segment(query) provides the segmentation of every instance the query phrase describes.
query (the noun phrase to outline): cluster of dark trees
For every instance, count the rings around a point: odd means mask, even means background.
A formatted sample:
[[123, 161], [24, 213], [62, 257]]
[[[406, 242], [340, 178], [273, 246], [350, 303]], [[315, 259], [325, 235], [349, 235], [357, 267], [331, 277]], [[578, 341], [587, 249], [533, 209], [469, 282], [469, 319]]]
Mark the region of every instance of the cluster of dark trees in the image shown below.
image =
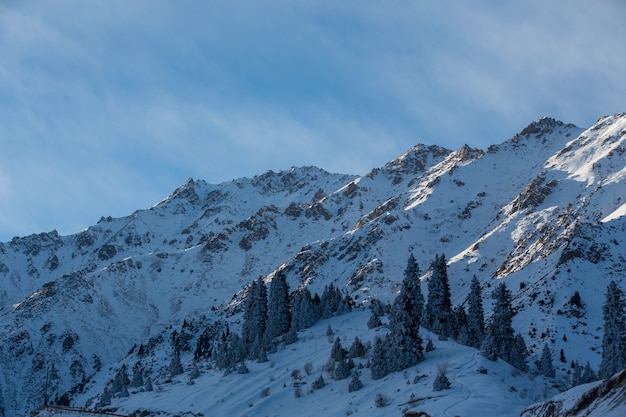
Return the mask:
[[302, 287], [290, 292], [284, 272], [278, 270], [269, 284], [269, 291], [261, 278], [253, 281], [248, 290], [244, 303], [244, 314], [241, 334], [231, 331], [227, 324], [220, 332], [213, 328], [208, 330], [205, 337], [200, 336], [196, 350], [196, 359], [204, 357], [213, 359], [217, 368], [228, 371], [247, 372], [245, 360], [267, 361], [267, 353], [274, 351], [280, 344], [290, 344], [297, 341], [297, 331], [310, 327], [322, 318], [328, 318], [332, 316], [349, 312], [354, 301], [332, 284], [324, 288], [322, 295], [312, 294], [307, 287]]
[[[432, 273], [428, 280], [428, 296], [426, 302], [420, 290], [419, 268], [412, 253], [406, 267], [401, 290], [390, 309], [389, 320], [389, 332], [384, 338], [376, 339], [371, 362], [372, 379], [379, 379], [388, 374], [414, 365], [424, 358], [422, 339], [419, 333], [419, 327], [423, 326], [439, 336], [443, 340], [451, 338], [458, 342], [481, 350], [486, 357], [492, 360], [499, 358], [522, 370], [528, 370], [528, 352], [523, 338], [520, 333], [515, 334], [512, 324], [513, 312], [511, 294], [504, 283], [499, 284], [493, 293], [494, 305], [491, 320], [485, 323], [481, 288], [477, 278], [473, 277], [466, 302], [467, 308], [463, 305], [452, 307], [446, 260], [444, 255], [437, 255], [431, 265]], [[368, 326], [373, 326], [380, 322], [381, 309], [378, 304], [374, 303], [370, 320]]]
[[[382, 326], [381, 316], [388, 313], [388, 333], [375, 339], [369, 362], [372, 379], [379, 379], [391, 373], [408, 368], [420, 362], [424, 357], [423, 341], [419, 331], [422, 325], [443, 340], [451, 338], [462, 344], [479, 349], [486, 358], [496, 361], [499, 357], [522, 371], [528, 371], [528, 352], [523, 336], [513, 330], [512, 323], [514, 313], [511, 293], [502, 281], [491, 294], [494, 300], [490, 321], [484, 318], [482, 291], [478, 280], [474, 275], [465, 303], [452, 308], [446, 261], [443, 255], [437, 255], [431, 265], [432, 272], [428, 280], [428, 296], [426, 301], [421, 291], [420, 269], [412, 253], [408, 258], [400, 291], [391, 305], [385, 305], [377, 300], [372, 300], [368, 328]], [[284, 272], [277, 271], [268, 288], [261, 278], [252, 282], [245, 297], [243, 322], [240, 334], [230, 330], [229, 325], [217, 322], [207, 327], [197, 340], [193, 361], [210, 358], [218, 369], [247, 373], [246, 360], [266, 361], [268, 353], [274, 351], [279, 345], [294, 343], [297, 339], [297, 332], [315, 324], [318, 320], [349, 312], [353, 304], [352, 299], [333, 285], [325, 287], [321, 296], [311, 293], [308, 288], [302, 287], [290, 292]], [[599, 372], [595, 372], [588, 362], [584, 367], [572, 360], [572, 386], [608, 377], [626, 368], [626, 305], [623, 292], [615, 281], [611, 281], [607, 289], [605, 302], [603, 306], [604, 334], [602, 342], [602, 359]], [[336, 337], [330, 356], [333, 362], [333, 377], [338, 380], [353, 376], [349, 387], [351, 391], [360, 389], [362, 385], [352, 359], [365, 356], [367, 348], [357, 337], [348, 351], [342, 348], [340, 339]], [[137, 362], [130, 380], [124, 365], [102, 394], [101, 403], [106, 405], [112, 396], [128, 396], [128, 387], [146, 386], [146, 390], [152, 390], [152, 380], [143, 381], [142, 370]], [[183, 373], [179, 351], [191, 351], [189, 343], [193, 336], [184, 329], [190, 324], [184, 323], [181, 333], [174, 331], [171, 338], [174, 353], [169, 368], [171, 377]], [[539, 372], [549, 377], [555, 377], [555, 369], [549, 344], [545, 344], [540, 359], [535, 363]], [[438, 389], [449, 387], [444, 368], [438, 374]], [[140, 356], [146, 355], [151, 347], [141, 345], [138, 352]], [[325, 384], [321, 375], [317, 385]], [[565, 362], [564, 354], [561, 350], [561, 361]], [[329, 337], [334, 336], [329, 326]]]

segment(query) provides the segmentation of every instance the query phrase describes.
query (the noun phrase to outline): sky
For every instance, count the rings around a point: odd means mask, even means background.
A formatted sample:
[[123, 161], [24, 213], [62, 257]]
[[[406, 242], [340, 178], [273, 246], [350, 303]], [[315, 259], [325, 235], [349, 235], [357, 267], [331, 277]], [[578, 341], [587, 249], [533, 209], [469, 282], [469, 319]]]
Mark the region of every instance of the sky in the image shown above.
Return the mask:
[[437, 144], [454, 150], [466, 144], [482, 148], [505, 141], [538, 117], [549, 116], [586, 128], [601, 116], [626, 111], [626, 3], [621, 0], [527, 0], [522, 2], [430, 0], [364, 0], [359, 2], [322, 0], [183, 0], [174, 2], [167, 0], [0, 0], [0, 243], [15, 237], [54, 230], [64, 235], [76, 233], [106, 216], [120, 217], [153, 206], [190, 178], [216, 183], [296, 166], [314, 165], [332, 172], [362, 175], [396, 157], [417, 143]]

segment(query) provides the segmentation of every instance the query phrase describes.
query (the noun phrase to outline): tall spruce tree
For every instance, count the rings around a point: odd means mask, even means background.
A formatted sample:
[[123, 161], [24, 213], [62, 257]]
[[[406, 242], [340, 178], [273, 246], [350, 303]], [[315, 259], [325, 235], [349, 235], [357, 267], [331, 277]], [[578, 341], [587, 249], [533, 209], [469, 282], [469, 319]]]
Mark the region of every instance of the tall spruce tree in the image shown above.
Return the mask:
[[370, 366], [371, 378], [374, 380], [380, 379], [389, 374], [390, 373], [389, 366], [390, 361], [389, 354], [389, 350], [387, 344], [387, 338], [383, 339], [376, 337], [372, 353], [372, 357], [370, 361]]
[[268, 316], [265, 337], [266, 346], [272, 347], [274, 339], [288, 332], [290, 328], [291, 318], [289, 294], [289, 289], [284, 272], [281, 270], [275, 273], [270, 285], [268, 305]]
[[247, 296], [245, 305], [244, 320], [242, 327], [242, 343], [245, 349], [246, 355], [249, 359], [258, 360], [263, 360], [266, 356], [264, 339], [265, 335], [267, 320], [267, 292], [261, 277], [252, 283]]
[[293, 295], [291, 301], [291, 305], [292, 327], [299, 331], [310, 327], [318, 321], [320, 317], [319, 314], [319, 309], [314, 303], [310, 292], [308, 288], [304, 287], [296, 290]]
[[432, 269], [432, 274], [428, 281], [428, 295], [426, 307], [426, 326], [432, 331], [444, 339], [450, 336], [451, 330], [452, 309], [451, 304], [451, 297], [447, 271], [447, 263], [444, 254], [437, 255], [431, 265]]
[[527, 360], [529, 355], [525, 341], [521, 333], [517, 333], [515, 337], [513, 347], [510, 353], [508, 360], [510, 365], [520, 370], [524, 371], [528, 371], [528, 365]]
[[389, 366], [390, 371], [400, 370], [414, 365], [423, 359], [422, 339], [419, 333], [424, 302], [423, 296], [421, 292], [419, 276], [420, 272], [419, 267], [412, 253], [408, 259], [400, 292], [394, 301], [391, 311], [389, 323], [390, 332], [388, 336], [390, 340], [390, 345], [393, 350], [390, 356], [394, 361]]
[[555, 378], [555, 368], [553, 363], [552, 352], [550, 348], [546, 342], [543, 348], [541, 357], [538, 363], [538, 368], [539, 372], [547, 377], [551, 378]]
[[492, 360], [496, 360], [499, 357], [506, 361], [510, 361], [511, 353], [515, 347], [514, 332], [512, 325], [512, 320], [514, 313], [512, 307], [512, 298], [511, 293], [506, 286], [504, 281], [497, 286], [492, 295], [495, 301], [493, 307], [493, 312], [486, 332], [486, 336], [481, 348], [485, 356]]
[[471, 282], [470, 289], [467, 300], [468, 307], [467, 320], [467, 343], [469, 347], [480, 348], [484, 336], [485, 328], [485, 323], [483, 307], [483, 302], [480, 284], [476, 276], [474, 276]]
[[624, 295], [616, 281], [611, 281], [607, 287], [606, 298], [603, 308], [604, 329], [604, 333], [602, 341], [602, 358], [600, 366], [599, 375], [602, 378], [607, 378], [616, 373], [626, 368], [626, 323]]

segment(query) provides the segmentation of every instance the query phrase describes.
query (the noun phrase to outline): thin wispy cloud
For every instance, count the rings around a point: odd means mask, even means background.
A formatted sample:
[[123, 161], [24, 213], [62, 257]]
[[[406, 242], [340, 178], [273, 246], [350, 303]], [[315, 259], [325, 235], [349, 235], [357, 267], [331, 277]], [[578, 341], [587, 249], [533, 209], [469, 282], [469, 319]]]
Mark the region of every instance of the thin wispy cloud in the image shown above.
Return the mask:
[[357, 5], [327, 1], [205, 2], [61, 0], [3, 3], [0, 7], [0, 182], [0, 239], [57, 228], [62, 233], [73, 233], [107, 215], [121, 216], [155, 203], [191, 176], [213, 182], [301, 165], [316, 165], [335, 172], [362, 174], [396, 156], [417, 142], [436, 143], [453, 149], [467, 143], [480, 148], [507, 139], [537, 117], [547, 115], [586, 126], [602, 115], [624, 110], [626, 57], [622, 52], [624, 6], [618, 1], [530, 1], [521, 3], [434, 1], [363, 1]]

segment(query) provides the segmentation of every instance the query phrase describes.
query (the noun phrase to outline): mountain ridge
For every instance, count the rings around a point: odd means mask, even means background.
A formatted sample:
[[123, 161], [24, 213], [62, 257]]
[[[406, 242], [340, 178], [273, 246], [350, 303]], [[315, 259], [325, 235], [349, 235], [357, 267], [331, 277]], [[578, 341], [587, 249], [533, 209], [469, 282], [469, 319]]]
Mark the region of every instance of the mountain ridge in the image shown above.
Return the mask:
[[[59, 397], [87, 380], [97, 380], [101, 366], [114, 366], [131, 348], [163, 333], [169, 326], [203, 316], [236, 320], [246, 285], [261, 275], [269, 280], [279, 268], [285, 272], [291, 288], [306, 286], [319, 294], [330, 282], [350, 294], [358, 305], [366, 306], [373, 297], [390, 302], [397, 290], [408, 253], [414, 253], [427, 279], [429, 263], [437, 253], [447, 254], [454, 305], [464, 303], [470, 277], [477, 275], [486, 292], [502, 278], [514, 292], [515, 327], [525, 335], [530, 350], [535, 356], [546, 341], [556, 350], [568, 350], [567, 360], [588, 361], [598, 367], [600, 307], [607, 277], [623, 279], [624, 205], [620, 197], [626, 190], [623, 150], [626, 139], [626, 118], [623, 113], [602, 118], [587, 130], [546, 117], [534, 121], [510, 139], [483, 151], [466, 145], [455, 152], [435, 145], [415, 145], [397, 158], [363, 176], [329, 173], [316, 167], [300, 167], [212, 185], [192, 178], [156, 205], [121, 218], [102, 217], [98, 223], [74, 235], [60, 236], [56, 230], [0, 243], [0, 306], [6, 342], [2, 349], [2, 362], [7, 364], [0, 379], [4, 408], [19, 413], [36, 408], [50, 363], [55, 363], [60, 375], [54, 394]], [[584, 311], [573, 312], [569, 303], [576, 289], [583, 295]], [[605, 278], [590, 284], [583, 278], [591, 274]], [[566, 363], [559, 368], [560, 379], [568, 376]], [[485, 293], [486, 311], [490, 311], [489, 296]]]

